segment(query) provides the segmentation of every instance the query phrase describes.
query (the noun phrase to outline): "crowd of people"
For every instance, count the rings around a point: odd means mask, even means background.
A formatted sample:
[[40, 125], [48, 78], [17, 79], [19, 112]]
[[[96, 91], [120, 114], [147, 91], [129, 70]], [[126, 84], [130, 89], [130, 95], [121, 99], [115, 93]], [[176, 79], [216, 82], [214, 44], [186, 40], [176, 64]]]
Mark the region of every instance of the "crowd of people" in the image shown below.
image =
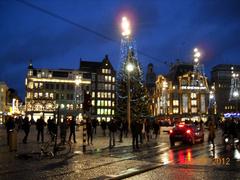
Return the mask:
[[[139, 144], [150, 141], [150, 138], [157, 139], [160, 133], [161, 121], [155, 120], [151, 121], [151, 120], [147, 118], [143, 118], [138, 120], [132, 120], [130, 125], [130, 129], [126, 120], [120, 119], [112, 119], [108, 122], [104, 121], [99, 122], [96, 118], [87, 118], [86, 121], [87, 145], [92, 145], [94, 136], [97, 132], [97, 127], [100, 126], [102, 130], [103, 136], [107, 136], [109, 137], [109, 148], [113, 148], [116, 143], [116, 134], [118, 130], [118, 141], [123, 143], [123, 138], [129, 136], [129, 129], [131, 132], [132, 142], [132, 146], [133, 150], [139, 150]], [[28, 140], [28, 136], [30, 132], [30, 127], [34, 125], [36, 128], [37, 134], [36, 138], [37, 142], [44, 142], [44, 130], [46, 125], [47, 127], [48, 133], [53, 142], [56, 136], [58, 133], [62, 143], [65, 143], [67, 139], [67, 133], [69, 128], [68, 142], [73, 139], [73, 142], [76, 143], [76, 136], [75, 132], [77, 126], [75, 117], [65, 118], [58, 124], [56, 119], [50, 117], [45, 123], [45, 120], [41, 117], [35, 121], [33, 119], [29, 120], [28, 117], [19, 117], [15, 118], [8, 116], [5, 123], [7, 134], [7, 142], [9, 145], [9, 136], [10, 132], [14, 129], [18, 132], [21, 128], [24, 132], [24, 136], [22, 141], [25, 145]], [[240, 123], [239, 119], [235, 118], [228, 118], [224, 121], [217, 121], [213, 116], [209, 116], [207, 121], [205, 124], [209, 131], [208, 136], [208, 141], [214, 145], [215, 134], [215, 130], [217, 127], [221, 127], [224, 134], [230, 134], [234, 137], [239, 137]], [[202, 129], [203, 127], [203, 123], [201, 120], [199, 123]], [[107, 135], [106, 132], [108, 130], [109, 134]], [[199, 122], [195, 122], [197, 126]]]

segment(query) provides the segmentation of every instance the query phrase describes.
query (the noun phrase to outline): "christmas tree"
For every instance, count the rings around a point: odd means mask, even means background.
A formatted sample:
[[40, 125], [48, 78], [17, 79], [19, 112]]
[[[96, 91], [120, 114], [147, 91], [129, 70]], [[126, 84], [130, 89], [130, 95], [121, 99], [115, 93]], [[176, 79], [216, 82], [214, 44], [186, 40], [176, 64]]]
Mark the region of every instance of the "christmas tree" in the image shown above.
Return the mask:
[[[148, 105], [147, 107], [148, 99], [147, 91], [146, 89], [143, 82], [143, 72], [141, 66], [139, 62], [135, 57], [133, 49], [129, 49], [127, 57], [123, 62], [120, 71], [118, 72], [117, 79], [117, 112], [116, 114], [117, 118], [121, 118], [123, 121], [127, 120], [127, 112], [128, 90], [128, 77], [130, 82], [131, 115], [131, 120], [139, 120], [149, 115], [148, 110]], [[133, 71], [129, 72], [127, 70], [127, 66], [130, 62], [133, 66]]]

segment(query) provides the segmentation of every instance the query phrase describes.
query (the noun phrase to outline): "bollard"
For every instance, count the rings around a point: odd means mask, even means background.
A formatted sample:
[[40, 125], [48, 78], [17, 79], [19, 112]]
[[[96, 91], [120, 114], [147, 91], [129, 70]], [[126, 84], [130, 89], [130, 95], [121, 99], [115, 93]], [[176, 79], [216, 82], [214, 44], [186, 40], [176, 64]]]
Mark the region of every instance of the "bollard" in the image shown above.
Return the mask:
[[83, 127], [83, 153], [87, 152], [86, 151], [86, 140], [87, 136], [86, 131], [87, 130], [86, 125], [86, 121], [84, 118]]

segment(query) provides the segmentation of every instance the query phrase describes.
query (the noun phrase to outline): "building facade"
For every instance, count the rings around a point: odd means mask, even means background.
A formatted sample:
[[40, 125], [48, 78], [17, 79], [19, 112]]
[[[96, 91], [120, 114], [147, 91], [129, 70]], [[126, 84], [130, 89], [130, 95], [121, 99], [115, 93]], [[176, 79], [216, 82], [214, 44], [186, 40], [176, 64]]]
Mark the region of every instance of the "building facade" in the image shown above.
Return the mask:
[[107, 55], [106, 55], [102, 62], [97, 62], [85, 61], [81, 60], [80, 63], [80, 71], [83, 72], [91, 72], [91, 83], [92, 95], [91, 93], [92, 99], [92, 116], [96, 118], [99, 121], [108, 121], [115, 116], [116, 105], [116, 72], [113, 67]]
[[115, 116], [116, 93], [115, 88], [115, 79], [116, 73], [107, 56], [100, 62], [86, 61], [81, 60], [79, 69], [60, 69], [56, 70], [52, 69], [40, 69], [34, 68], [32, 64], [29, 65], [25, 84], [26, 88], [26, 95], [25, 99], [26, 105], [26, 115], [35, 120], [42, 116], [43, 116], [46, 121], [49, 117], [55, 117], [58, 113], [62, 116], [77, 116], [77, 119], [81, 120], [83, 115], [82, 112], [82, 105], [84, 98], [84, 92], [88, 91], [91, 95], [92, 106], [90, 110], [91, 117], [95, 118], [100, 121], [103, 120], [108, 121]]
[[83, 91], [85, 90], [90, 91], [90, 87], [91, 81], [85, 77], [86, 75], [78, 70], [67, 70], [61, 69], [57, 70], [51, 69], [40, 69], [34, 68], [32, 64], [29, 64], [27, 76], [25, 80], [26, 94], [25, 98], [26, 108], [25, 114], [31, 119], [33, 118], [35, 121], [42, 116], [46, 120], [50, 117], [52, 118], [57, 116], [58, 114], [62, 116], [77, 116], [79, 120], [81, 120], [82, 114]]
[[181, 64], [173, 66], [168, 76], [158, 75], [156, 82], [156, 86], [154, 96], [155, 107], [154, 110], [154, 116], [160, 119], [183, 120], [187, 120], [200, 121], [201, 119], [205, 122], [207, 118], [209, 101], [208, 102], [209, 94], [209, 90], [208, 85], [207, 78], [199, 73], [191, 71], [192, 67], [191, 65]]
[[[217, 108], [217, 113], [223, 115], [227, 113], [234, 113], [239, 112], [240, 105], [240, 101], [239, 97], [235, 99], [231, 100], [230, 95], [231, 97], [231, 88], [232, 84], [233, 74], [237, 74], [240, 75], [240, 65], [223, 64], [219, 64], [219, 65], [214, 66], [211, 71], [211, 82], [215, 89], [215, 96]], [[239, 82], [237, 86], [240, 86]]]

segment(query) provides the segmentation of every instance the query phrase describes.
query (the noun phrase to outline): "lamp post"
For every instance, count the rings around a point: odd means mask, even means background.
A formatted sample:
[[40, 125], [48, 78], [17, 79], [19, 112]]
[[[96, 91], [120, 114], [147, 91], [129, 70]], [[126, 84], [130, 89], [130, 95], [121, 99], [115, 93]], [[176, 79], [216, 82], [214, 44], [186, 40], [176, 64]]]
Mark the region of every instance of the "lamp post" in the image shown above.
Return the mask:
[[130, 87], [130, 74], [134, 69], [134, 65], [130, 62], [129, 61], [129, 55], [128, 57], [128, 61], [126, 66], [127, 74], [128, 74], [127, 81], [127, 91], [128, 95], [127, 98], [128, 96], [127, 103], [127, 112], [128, 128], [130, 132], [131, 120], [131, 102]]

